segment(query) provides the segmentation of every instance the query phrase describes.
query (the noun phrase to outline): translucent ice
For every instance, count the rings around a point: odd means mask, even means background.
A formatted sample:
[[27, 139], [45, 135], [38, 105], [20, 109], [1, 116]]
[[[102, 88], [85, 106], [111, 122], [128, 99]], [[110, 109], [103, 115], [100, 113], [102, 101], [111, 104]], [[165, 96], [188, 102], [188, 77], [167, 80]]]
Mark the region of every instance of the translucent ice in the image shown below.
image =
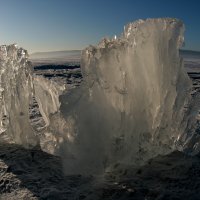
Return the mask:
[[29, 105], [31, 101], [33, 93], [33, 86], [31, 69], [30, 64], [27, 60], [28, 55], [26, 50], [19, 48], [15, 44], [7, 46], [4, 45], [0, 46], [0, 139], [10, 142], [12, 141], [23, 145], [28, 147], [37, 145], [37, 140], [31, 127], [29, 121]]
[[46, 123], [46, 127], [50, 125], [50, 119], [51, 115], [55, 114], [55, 113], [59, 112], [60, 106], [60, 104], [59, 97], [64, 90], [65, 90], [65, 86], [61, 85], [60, 85], [54, 81], [49, 80], [45, 78], [42, 76], [35, 76], [34, 78], [34, 82], [35, 96], [37, 101], [39, 105], [40, 111]]
[[34, 83], [35, 95], [36, 100], [39, 106], [39, 109], [42, 116], [45, 122], [45, 127], [46, 127], [42, 134], [40, 134], [40, 145], [42, 149], [43, 150], [48, 152], [49, 153], [55, 154], [55, 152], [59, 143], [63, 141], [63, 138], [66, 133], [65, 129], [66, 125], [66, 121], [65, 120], [60, 113], [60, 104], [59, 97], [63, 92], [66, 88], [65, 89], [65, 85], [62, 85], [54, 81], [48, 79], [41, 76], [35, 75], [33, 83]]
[[190, 99], [190, 95], [191, 83], [184, 69], [182, 60], [179, 56], [179, 50], [184, 40], [183, 36], [184, 26], [182, 22], [176, 19], [168, 18], [163, 19], [155, 19], [139, 20], [126, 26], [121, 37], [110, 39], [103, 39], [98, 46], [90, 46], [82, 52], [81, 66], [84, 79], [84, 83], [81, 90], [76, 89], [72, 95], [63, 95], [61, 98], [61, 111], [67, 120], [70, 131], [70, 140], [66, 140], [63, 144], [60, 150], [65, 158], [71, 158], [71, 162], [67, 161], [66, 167], [67, 171], [77, 172], [89, 170], [89, 172], [101, 170], [114, 163], [135, 164], [139, 164], [154, 156], [167, 153], [176, 148], [176, 144], [184, 133], [188, 122], [185, 118], [186, 107]]

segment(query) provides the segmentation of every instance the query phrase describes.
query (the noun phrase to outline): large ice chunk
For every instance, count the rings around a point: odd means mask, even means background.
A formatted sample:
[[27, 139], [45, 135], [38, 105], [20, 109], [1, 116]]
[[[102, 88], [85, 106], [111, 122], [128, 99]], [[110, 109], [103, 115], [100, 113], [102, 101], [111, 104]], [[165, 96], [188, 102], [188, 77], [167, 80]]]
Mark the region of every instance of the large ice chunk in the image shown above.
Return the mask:
[[27, 60], [28, 54], [26, 50], [19, 48], [15, 44], [7, 46], [5, 45], [0, 46], [0, 139], [9, 142], [15, 142], [21, 144], [28, 147], [37, 145], [37, 140], [35, 135], [29, 122], [29, 105], [31, 101], [33, 93], [33, 86], [31, 69], [30, 64]]
[[84, 81], [81, 91], [76, 90], [71, 96], [65, 95], [61, 97], [61, 111], [68, 122], [69, 129], [71, 130], [70, 137], [61, 148], [64, 158], [71, 157], [71, 163], [68, 159], [66, 166], [67, 170], [73, 172], [99, 170], [108, 166], [113, 163], [120, 162], [126, 164], [138, 164], [154, 156], [167, 153], [175, 149], [177, 143], [185, 131], [188, 122], [184, 119], [185, 113], [185, 107], [190, 99], [190, 95], [191, 83], [184, 69], [182, 60], [179, 56], [179, 49], [183, 42], [184, 25], [180, 20], [169, 18], [155, 19], [139, 20], [126, 26], [121, 37], [117, 38], [116, 36], [112, 39], [103, 39], [98, 46], [91, 46], [85, 49], [82, 53], [81, 65]]

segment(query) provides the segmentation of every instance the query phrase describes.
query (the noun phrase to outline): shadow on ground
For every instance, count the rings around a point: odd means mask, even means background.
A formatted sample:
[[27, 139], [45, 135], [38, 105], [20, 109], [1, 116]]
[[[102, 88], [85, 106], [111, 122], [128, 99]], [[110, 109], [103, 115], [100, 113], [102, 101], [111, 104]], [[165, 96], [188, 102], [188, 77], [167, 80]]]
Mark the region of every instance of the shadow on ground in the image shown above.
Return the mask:
[[65, 176], [62, 171], [62, 164], [60, 158], [46, 153], [39, 150], [28, 150], [14, 144], [0, 144], [0, 199], [5, 200], [15, 200], [28, 199], [33, 200], [37, 199], [42, 200], [78, 200], [82, 199], [93, 200], [127, 200], [131, 199], [138, 200], [161, 200], [178, 199], [196, 200], [200, 199], [200, 157], [198, 156], [191, 157], [179, 152], [174, 152], [165, 156], [159, 156], [149, 161], [146, 165], [139, 168], [116, 166], [115, 171], [106, 174], [105, 176], [93, 178], [92, 176], [84, 177], [80, 175]]
[[62, 171], [62, 165], [61, 161], [59, 157], [48, 154], [40, 150], [28, 150], [18, 145], [12, 144], [0, 144], [0, 199], [7, 199], [11, 200], [16, 199], [18, 200], [23, 199], [50, 199], [54, 200], [69, 199], [74, 199], [77, 195], [77, 188], [89, 181], [89, 178], [85, 177], [85, 178], [80, 175], [69, 176], [65, 176]]

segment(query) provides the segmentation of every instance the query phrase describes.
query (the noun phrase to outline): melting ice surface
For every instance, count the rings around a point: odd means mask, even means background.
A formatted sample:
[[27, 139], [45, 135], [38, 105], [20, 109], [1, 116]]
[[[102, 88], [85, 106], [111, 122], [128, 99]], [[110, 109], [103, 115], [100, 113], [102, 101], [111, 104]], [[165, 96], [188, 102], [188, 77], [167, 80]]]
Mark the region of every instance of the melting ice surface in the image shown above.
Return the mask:
[[67, 173], [97, 173], [105, 170], [117, 163], [138, 165], [159, 154], [166, 154], [176, 149], [182, 150], [186, 149], [192, 134], [191, 128], [195, 123], [195, 115], [191, 114], [193, 108], [190, 95], [191, 83], [184, 69], [182, 60], [179, 56], [179, 49], [183, 42], [184, 24], [176, 19], [167, 18], [163, 19], [155, 19], [139, 20], [126, 26], [121, 37], [110, 39], [104, 39], [96, 46], [90, 46], [82, 52], [81, 67], [84, 80], [82, 86], [64, 94], [58, 97], [64, 89], [39, 77], [33, 79], [26, 51], [14, 45], [0, 47], [0, 137], [30, 147], [42, 142], [41, 138], [35, 134], [30, 125], [28, 113], [29, 105], [34, 91], [43, 117], [47, 125], [53, 133], [54, 142], [58, 148], [57, 152], [62, 156]]

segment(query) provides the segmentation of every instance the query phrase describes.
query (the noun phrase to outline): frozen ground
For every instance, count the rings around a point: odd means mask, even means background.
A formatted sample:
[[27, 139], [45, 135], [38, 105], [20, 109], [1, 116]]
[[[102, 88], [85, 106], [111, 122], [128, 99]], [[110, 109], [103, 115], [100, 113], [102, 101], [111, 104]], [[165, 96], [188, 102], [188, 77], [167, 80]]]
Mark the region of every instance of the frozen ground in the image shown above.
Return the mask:
[[115, 171], [111, 173], [107, 172], [104, 176], [100, 176], [96, 177], [92, 176], [83, 176], [79, 175], [65, 176], [62, 171], [62, 166], [60, 158], [46, 153], [39, 150], [28, 150], [13, 144], [6, 145], [0, 143], [0, 199], [5, 200], [60, 200], [80, 200], [84, 199], [91, 200], [126, 200], [130, 199], [139, 200], [166, 200], [170, 199], [191, 200], [198, 200], [200, 193], [200, 156], [191, 157], [179, 152], [174, 152], [165, 156], [159, 156], [151, 160], [145, 165], [137, 169], [130, 166], [124, 171], [116, 166]]

